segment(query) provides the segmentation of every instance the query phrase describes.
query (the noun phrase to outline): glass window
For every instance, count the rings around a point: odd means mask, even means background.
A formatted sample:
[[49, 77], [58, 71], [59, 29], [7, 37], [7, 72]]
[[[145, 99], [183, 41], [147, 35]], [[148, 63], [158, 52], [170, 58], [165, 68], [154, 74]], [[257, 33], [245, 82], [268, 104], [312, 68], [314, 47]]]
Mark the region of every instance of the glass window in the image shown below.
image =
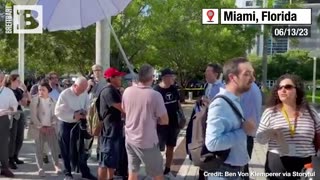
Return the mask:
[[246, 7], [251, 6], [253, 6], [253, 1], [246, 1]]

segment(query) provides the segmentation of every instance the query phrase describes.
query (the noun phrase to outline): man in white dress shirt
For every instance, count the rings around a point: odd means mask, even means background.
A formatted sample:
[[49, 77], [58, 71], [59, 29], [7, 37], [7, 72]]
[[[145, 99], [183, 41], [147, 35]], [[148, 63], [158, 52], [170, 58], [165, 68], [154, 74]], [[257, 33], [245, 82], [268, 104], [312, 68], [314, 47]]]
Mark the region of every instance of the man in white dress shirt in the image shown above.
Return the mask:
[[[89, 107], [89, 97], [86, 91], [88, 84], [87, 80], [83, 77], [78, 77], [74, 84], [69, 88], [65, 89], [60, 95], [56, 104], [55, 110], [55, 114], [59, 120], [58, 124], [59, 128], [59, 136], [58, 134], [60, 148], [62, 157], [64, 163], [65, 171], [64, 169], [65, 176], [65, 180], [73, 179], [71, 172], [71, 160], [70, 145], [71, 141], [70, 140], [72, 128], [81, 120], [86, 118], [86, 113]], [[87, 163], [85, 158], [79, 158], [79, 168], [82, 175], [82, 178], [86, 178], [92, 180], [97, 179], [90, 173], [90, 169], [88, 168]]]

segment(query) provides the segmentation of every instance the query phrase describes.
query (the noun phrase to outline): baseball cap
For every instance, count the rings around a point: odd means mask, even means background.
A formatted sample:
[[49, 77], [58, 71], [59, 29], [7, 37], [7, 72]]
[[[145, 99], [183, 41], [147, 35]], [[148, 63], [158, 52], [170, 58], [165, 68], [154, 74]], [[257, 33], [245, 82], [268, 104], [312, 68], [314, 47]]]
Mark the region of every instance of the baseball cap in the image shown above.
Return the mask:
[[109, 68], [106, 70], [105, 70], [104, 74], [104, 78], [109, 78], [119, 76], [123, 76], [127, 73], [121, 72], [115, 68], [111, 67]]
[[174, 71], [173, 71], [169, 68], [164, 68], [166, 69], [162, 69], [160, 72], [160, 76], [162, 77], [168, 75], [174, 75], [175, 74]]

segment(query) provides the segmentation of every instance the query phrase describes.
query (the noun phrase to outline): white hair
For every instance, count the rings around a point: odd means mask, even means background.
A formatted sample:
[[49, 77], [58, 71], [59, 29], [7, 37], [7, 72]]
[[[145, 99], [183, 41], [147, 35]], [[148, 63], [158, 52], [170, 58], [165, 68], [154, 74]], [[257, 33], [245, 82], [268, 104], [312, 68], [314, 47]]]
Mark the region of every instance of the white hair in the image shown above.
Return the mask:
[[84, 82], [87, 82], [87, 79], [85, 77], [81, 76], [78, 76], [80, 77], [76, 77], [78, 78], [76, 79], [74, 84], [79, 85], [80, 85]]

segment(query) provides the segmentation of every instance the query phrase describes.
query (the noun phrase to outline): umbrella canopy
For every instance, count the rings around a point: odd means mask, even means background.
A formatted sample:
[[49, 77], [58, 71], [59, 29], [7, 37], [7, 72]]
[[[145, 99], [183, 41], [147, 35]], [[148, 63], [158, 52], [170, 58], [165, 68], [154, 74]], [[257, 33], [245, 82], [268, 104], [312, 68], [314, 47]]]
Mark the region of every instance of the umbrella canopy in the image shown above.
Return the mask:
[[37, 5], [43, 5], [43, 28], [50, 31], [67, 30], [75, 30], [87, 27], [99, 21], [108, 18], [106, 17], [114, 16], [123, 11], [127, 5], [132, 1], [130, 0], [38, 0]]

